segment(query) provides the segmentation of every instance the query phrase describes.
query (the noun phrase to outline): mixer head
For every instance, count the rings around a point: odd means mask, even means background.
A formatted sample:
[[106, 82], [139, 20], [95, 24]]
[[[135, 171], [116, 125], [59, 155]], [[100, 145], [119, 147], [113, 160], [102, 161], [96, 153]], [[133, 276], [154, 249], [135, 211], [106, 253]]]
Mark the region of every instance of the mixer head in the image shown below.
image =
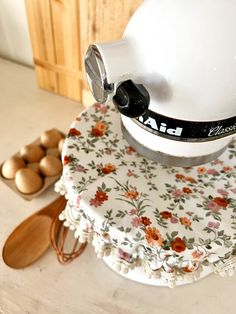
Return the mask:
[[121, 123], [124, 136], [130, 144], [141, 154], [149, 158], [167, 165], [180, 166], [193, 166], [208, 162], [218, 157], [225, 149], [232, 140], [236, 131], [236, 1], [207, 0], [200, 4], [198, 0], [150, 0], [144, 2], [132, 17], [121, 40], [109, 43], [91, 45], [88, 49], [85, 59], [85, 66], [89, 83], [96, 101], [103, 103], [112, 101], [121, 113]]

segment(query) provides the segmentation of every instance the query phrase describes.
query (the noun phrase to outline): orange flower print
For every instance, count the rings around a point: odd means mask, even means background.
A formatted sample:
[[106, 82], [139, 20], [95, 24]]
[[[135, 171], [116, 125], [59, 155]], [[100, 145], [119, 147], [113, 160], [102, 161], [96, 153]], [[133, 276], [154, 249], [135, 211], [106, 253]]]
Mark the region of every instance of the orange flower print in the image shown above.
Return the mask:
[[227, 199], [225, 198], [219, 197], [215, 197], [213, 200], [215, 203], [221, 207], [227, 208], [225, 207], [227, 207], [229, 203]]
[[132, 155], [131, 154], [136, 152], [134, 148], [130, 146], [128, 147], [127, 147], [126, 152], [128, 155]]
[[101, 170], [103, 174], [108, 174], [115, 171], [116, 170], [116, 166], [110, 163], [108, 163], [103, 166]]
[[193, 272], [195, 269], [187, 266], [187, 267], [182, 268], [183, 271], [187, 273]]
[[93, 127], [91, 132], [93, 136], [98, 137], [100, 137], [104, 135], [107, 129], [107, 125], [103, 122], [97, 122], [95, 126]]
[[108, 196], [104, 191], [100, 191], [100, 190], [96, 192], [95, 197], [96, 198], [91, 198], [90, 201], [90, 205], [96, 207], [101, 206], [104, 202], [104, 201], [108, 200]]
[[68, 135], [71, 136], [80, 136], [81, 134], [81, 132], [75, 128], [70, 128], [72, 129], [69, 129]]
[[202, 257], [204, 253], [198, 250], [196, 250], [191, 253], [191, 254], [193, 258], [197, 260], [201, 258]]
[[179, 218], [181, 224], [187, 227], [190, 227], [192, 223], [189, 218], [185, 217], [180, 217], [182, 218]]
[[106, 201], [107, 199], [108, 201], [108, 196], [105, 192], [101, 191], [97, 191], [95, 195], [95, 200], [102, 202]]
[[110, 236], [109, 234], [110, 233], [104, 232], [101, 234], [102, 236], [105, 240], [109, 240]]
[[63, 164], [65, 165], [69, 164], [72, 160], [71, 156], [69, 156], [65, 155], [63, 160]]
[[196, 183], [196, 181], [193, 177], [189, 176], [191, 177], [186, 177], [186, 181], [190, 182], [191, 183]]
[[224, 172], [229, 172], [233, 170], [233, 168], [229, 166], [224, 166], [223, 168]]
[[185, 176], [181, 174], [177, 174], [175, 175], [176, 179], [183, 180], [185, 179]]
[[151, 224], [151, 220], [147, 217], [141, 217], [141, 223], [146, 226], [150, 225]]
[[153, 245], [162, 246], [164, 240], [158, 229], [154, 227], [147, 227], [145, 230], [146, 235], [145, 236], [148, 243]]
[[131, 199], [132, 200], [136, 200], [138, 198], [139, 194], [136, 190], [128, 190], [124, 195], [125, 197]]
[[178, 253], [185, 251], [186, 248], [186, 244], [184, 240], [178, 237], [177, 237], [172, 241], [171, 242], [171, 246], [172, 250], [176, 251]]
[[161, 214], [159, 215], [161, 215], [163, 219], [167, 219], [172, 218], [172, 213], [168, 211], [163, 211], [159, 213]]
[[182, 189], [184, 193], [189, 194], [193, 193], [191, 192], [193, 191], [189, 188], [187, 187], [185, 187]]
[[202, 175], [206, 173], [207, 169], [206, 168], [202, 166], [203, 167], [198, 167], [197, 170], [198, 174]]

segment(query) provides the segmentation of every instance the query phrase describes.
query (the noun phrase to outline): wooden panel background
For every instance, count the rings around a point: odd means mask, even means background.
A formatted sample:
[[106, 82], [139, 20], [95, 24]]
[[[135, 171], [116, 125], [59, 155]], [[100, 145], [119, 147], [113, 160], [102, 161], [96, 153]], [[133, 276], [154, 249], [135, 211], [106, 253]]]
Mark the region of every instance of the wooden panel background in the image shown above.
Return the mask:
[[82, 102], [82, 89], [87, 87], [83, 64], [84, 56], [89, 44], [97, 42], [102, 42], [114, 40], [121, 38], [125, 27], [131, 16], [138, 6], [141, 4], [142, 0], [25, 0], [26, 9], [34, 59], [37, 80], [40, 87], [59, 94]]
[[54, 46], [53, 33], [51, 21], [50, 6], [50, 0], [39, 1], [37, 0], [25, 0], [31, 41], [34, 59], [37, 81], [40, 87], [53, 92], [58, 92], [57, 83], [57, 76], [53, 69], [47, 67], [40, 64], [43, 63], [52, 65], [56, 63], [56, 59]]

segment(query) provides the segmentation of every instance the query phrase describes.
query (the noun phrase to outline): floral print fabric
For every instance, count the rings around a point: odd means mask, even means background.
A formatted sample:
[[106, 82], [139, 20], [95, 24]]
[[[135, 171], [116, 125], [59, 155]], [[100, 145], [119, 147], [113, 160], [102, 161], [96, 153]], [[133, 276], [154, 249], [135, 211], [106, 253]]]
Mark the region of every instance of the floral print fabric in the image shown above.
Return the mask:
[[232, 142], [220, 158], [202, 166], [185, 168], [164, 166], [138, 155], [132, 147], [123, 139], [120, 127], [120, 117], [113, 106], [96, 104], [74, 121], [68, 132], [62, 155], [64, 167], [60, 185], [65, 191], [69, 200], [68, 205], [61, 217], [68, 220], [67, 225], [75, 229], [82, 229], [86, 233], [95, 233], [101, 243], [116, 249], [116, 254], [119, 259], [131, 265], [134, 261], [141, 260], [145, 262], [152, 271], [161, 270], [171, 273], [177, 268], [187, 273], [198, 269], [200, 264], [212, 263], [217, 266], [221, 264], [236, 253], [236, 143]]

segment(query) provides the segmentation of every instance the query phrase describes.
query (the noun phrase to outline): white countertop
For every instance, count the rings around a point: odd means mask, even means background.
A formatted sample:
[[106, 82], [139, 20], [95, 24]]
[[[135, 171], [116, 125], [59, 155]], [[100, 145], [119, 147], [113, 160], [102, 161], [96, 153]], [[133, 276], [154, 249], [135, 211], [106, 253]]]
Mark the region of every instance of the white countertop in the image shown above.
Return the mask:
[[[37, 313], [44, 314], [62, 313], [67, 314], [75, 313], [90, 314], [106, 314], [110, 313], [119, 314], [171, 314], [221, 314], [225, 313], [232, 314], [236, 312], [235, 290], [236, 284], [236, 276], [222, 278], [216, 275], [212, 275], [192, 285], [179, 287], [174, 289], [146, 286], [127, 280], [108, 269], [102, 261], [97, 259], [93, 248], [89, 244], [84, 253], [70, 264], [63, 266], [59, 264], [52, 249], [47, 252], [41, 259], [31, 266], [22, 270], [13, 270], [6, 266], [1, 259], [0, 264], [0, 314], [33, 314]], [[75, 102], [59, 96], [51, 94], [36, 87], [34, 70], [0, 59], [0, 130], [1, 138], [0, 163], [19, 150], [22, 146], [31, 142], [39, 136], [42, 131], [55, 127], [65, 132], [74, 118], [84, 108]], [[12, 230], [25, 218], [57, 197], [56, 193], [50, 188], [39, 197], [29, 202], [22, 199], [0, 181], [0, 248], [2, 249], [5, 240]]]

